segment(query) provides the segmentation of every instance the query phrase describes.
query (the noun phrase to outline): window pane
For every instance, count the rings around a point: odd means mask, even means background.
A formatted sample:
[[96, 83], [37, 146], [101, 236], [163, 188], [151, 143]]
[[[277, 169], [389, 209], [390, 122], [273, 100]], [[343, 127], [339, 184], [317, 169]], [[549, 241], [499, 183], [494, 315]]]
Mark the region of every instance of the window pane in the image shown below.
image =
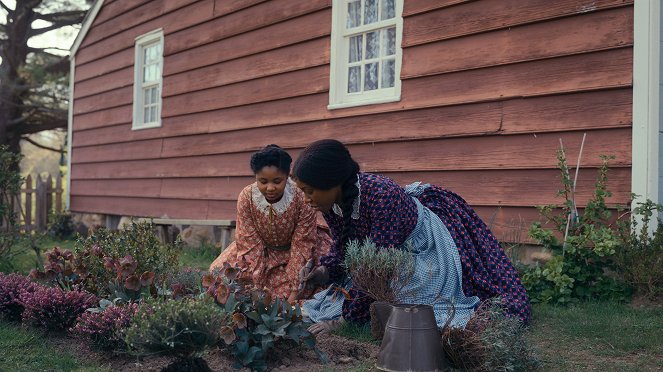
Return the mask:
[[374, 90], [378, 88], [378, 63], [376, 62], [374, 63], [370, 63], [365, 65], [364, 87], [364, 91], [370, 90]]
[[348, 8], [347, 17], [346, 28], [351, 28], [356, 27], [361, 25], [361, 4], [360, 0], [358, 0], [348, 3]]
[[364, 7], [364, 24], [368, 24], [373, 23], [378, 21], [378, 0], [365, 0]]
[[143, 49], [142, 58], [142, 64], [144, 65], [148, 63], [148, 56], [149, 48], [144, 47]]
[[361, 70], [361, 66], [354, 66], [349, 68], [348, 75], [348, 93], [360, 92], [361, 75], [360, 77]]
[[143, 111], [144, 111], [143, 119], [143, 123], [149, 123], [151, 121], [150, 118], [150, 111], [149, 107], [145, 107]]
[[350, 38], [349, 53], [349, 62], [354, 62], [361, 61], [362, 57], [363, 35], [358, 35]]
[[381, 20], [383, 20], [390, 19], [395, 17], [395, 1], [393, 0], [382, 0], [381, 15]]
[[396, 51], [396, 27], [391, 28], [382, 30], [382, 49], [385, 56], [395, 55]]
[[381, 84], [381, 88], [393, 87], [395, 79], [395, 60], [391, 59], [383, 61], [382, 66]]
[[151, 88], [144, 88], [143, 91], [143, 99], [144, 105], [148, 105], [151, 103], [150, 99], [151, 97], [150, 92]]
[[150, 107], [150, 112], [151, 122], [154, 122], [158, 121], [157, 114], [157, 106], [154, 106]]
[[158, 91], [157, 87], [153, 87], [152, 89], [151, 87], [151, 103], [156, 104], [158, 101], [158, 97], [157, 95]]
[[370, 32], [366, 34], [366, 59], [377, 58], [379, 55], [379, 48], [380, 50], [379, 39], [380, 31]]

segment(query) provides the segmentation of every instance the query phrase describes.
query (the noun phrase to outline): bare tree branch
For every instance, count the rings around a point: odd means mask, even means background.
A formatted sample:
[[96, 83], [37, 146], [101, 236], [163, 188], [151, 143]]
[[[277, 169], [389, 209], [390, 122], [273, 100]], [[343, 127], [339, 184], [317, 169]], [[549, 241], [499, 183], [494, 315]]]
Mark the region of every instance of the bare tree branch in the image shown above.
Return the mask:
[[81, 23], [87, 11], [77, 10], [73, 10], [71, 11], [66, 11], [46, 14], [36, 13], [36, 18], [39, 19], [56, 24], [67, 25], [76, 24]]
[[67, 124], [67, 119], [57, 119], [59, 120], [54, 120], [46, 122], [42, 122], [33, 124], [24, 124], [19, 127], [16, 132], [22, 135], [27, 134], [31, 134], [40, 132], [45, 130], [49, 130], [61, 128], [66, 128], [68, 123]]
[[60, 153], [64, 153], [65, 152], [64, 149], [58, 149], [46, 146], [47, 145], [43, 145], [33, 140], [27, 136], [22, 136], [21, 139], [26, 141], [37, 147], [48, 150]]
[[9, 7], [5, 5], [3, 1], [0, 1], [0, 7], [1, 7], [6, 11], [8, 12], [6, 13], [11, 13], [14, 11], [9, 8]]

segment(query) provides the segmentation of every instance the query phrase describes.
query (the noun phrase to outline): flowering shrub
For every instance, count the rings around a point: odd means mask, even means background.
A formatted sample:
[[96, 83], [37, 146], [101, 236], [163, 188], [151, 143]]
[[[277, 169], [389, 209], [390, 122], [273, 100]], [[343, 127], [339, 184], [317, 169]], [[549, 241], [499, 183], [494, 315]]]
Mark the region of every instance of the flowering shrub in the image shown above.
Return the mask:
[[22, 319], [25, 323], [48, 331], [59, 331], [66, 330], [73, 326], [78, 318], [86, 309], [94, 306], [97, 302], [97, 298], [93, 295], [89, 293], [81, 291], [64, 291], [59, 288], [37, 287], [34, 292], [22, 291], [20, 299], [24, 307]]
[[131, 321], [138, 309], [138, 305], [134, 303], [119, 306], [115, 306], [109, 301], [103, 299], [100, 303], [100, 308], [89, 309], [80, 316], [77, 323], [71, 330], [74, 333], [88, 337], [97, 348], [112, 351], [125, 349], [126, 345], [123, 338], [125, 329], [129, 327]]
[[20, 321], [23, 310], [23, 305], [20, 300], [20, 296], [22, 292], [29, 293], [34, 292], [38, 285], [39, 284], [34, 283], [27, 277], [16, 273], [7, 275], [0, 272], [0, 317], [10, 321]]
[[186, 298], [181, 300], [162, 301], [158, 300], [147, 300], [140, 307], [126, 332], [125, 341], [131, 350], [137, 354], [150, 354], [167, 353], [183, 359], [191, 360], [199, 358], [205, 350], [217, 344], [221, 339], [220, 330], [229, 323], [229, 316], [210, 299], [206, 298], [199, 300]]
[[[134, 222], [124, 231], [111, 231], [102, 229], [84, 239], [79, 239], [76, 244], [75, 253], [94, 280], [86, 282], [86, 289], [103, 297], [113, 296], [114, 288], [107, 288], [107, 283], [112, 282], [116, 279], [119, 273], [125, 273], [129, 270], [137, 274], [139, 281], [142, 274], [148, 272], [154, 273], [153, 282], [157, 287], [161, 287], [166, 278], [177, 271], [181, 243], [177, 241], [176, 245], [165, 245], [161, 243], [153, 231], [153, 226], [148, 223], [139, 223]], [[136, 282], [133, 277], [127, 288], [133, 287]], [[129, 263], [125, 260], [128, 255], [133, 262]], [[131, 275], [125, 275], [125, 279]]]

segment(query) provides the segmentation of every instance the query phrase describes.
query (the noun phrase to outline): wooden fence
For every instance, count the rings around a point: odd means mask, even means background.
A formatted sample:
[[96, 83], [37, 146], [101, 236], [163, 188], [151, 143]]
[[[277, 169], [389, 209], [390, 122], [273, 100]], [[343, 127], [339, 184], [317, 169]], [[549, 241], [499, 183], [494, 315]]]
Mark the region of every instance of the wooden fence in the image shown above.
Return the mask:
[[60, 174], [53, 178], [50, 174], [45, 179], [40, 176], [35, 177], [36, 184], [33, 180], [33, 177], [29, 175], [25, 180], [24, 184], [14, 206], [18, 219], [19, 227], [25, 231], [43, 231], [47, 230], [49, 212], [59, 213], [63, 211], [63, 204], [62, 199], [63, 193], [62, 180]]

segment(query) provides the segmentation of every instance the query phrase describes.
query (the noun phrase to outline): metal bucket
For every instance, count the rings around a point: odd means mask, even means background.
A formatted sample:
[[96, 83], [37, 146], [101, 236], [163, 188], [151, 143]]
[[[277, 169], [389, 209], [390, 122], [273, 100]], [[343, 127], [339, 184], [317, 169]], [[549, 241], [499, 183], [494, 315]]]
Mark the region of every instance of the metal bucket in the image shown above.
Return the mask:
[[428, 305], [417, 305], [401, 304], [394, 305], [388, 320], [382, 341], [376, 367], [381, 370], [388, 371], [445, 371], [447, 367], [440, 341], [440, 334], [432, 307]]

